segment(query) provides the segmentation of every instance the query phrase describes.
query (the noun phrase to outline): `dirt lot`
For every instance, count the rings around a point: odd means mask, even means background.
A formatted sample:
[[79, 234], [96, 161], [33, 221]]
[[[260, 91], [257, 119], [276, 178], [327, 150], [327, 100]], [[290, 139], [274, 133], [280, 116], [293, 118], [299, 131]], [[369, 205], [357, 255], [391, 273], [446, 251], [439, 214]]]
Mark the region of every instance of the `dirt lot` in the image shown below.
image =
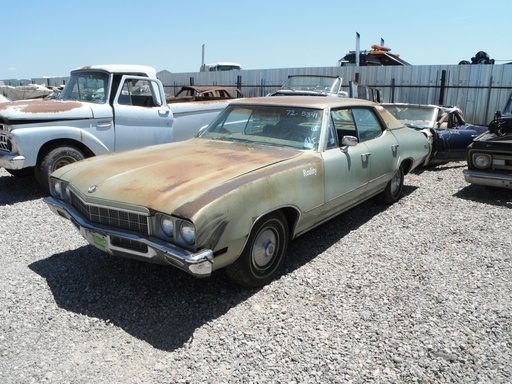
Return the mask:
[[0, 169], [0, 319], [0, 376], [4, 383], [79, 383], [90, 382], [133, 383], [267, 383], [320, 383], [335, 382], [424, 383], [481, 382], [504, 383], [512, 381], [512, 273], [511, 264], [512, 192], [470, 185], [462, 177], [463, 164], [452, 164], [407, 175], [404, 197], [391, 207], [371, 200], [293, 241], [281, 277], [262, 289], [247, 291], [232, 286], [221, 272], [201, 281], [171, 268], [107, 256], [87, 245], [70, 223], [50, 213], [33, 179], [16, 179]]

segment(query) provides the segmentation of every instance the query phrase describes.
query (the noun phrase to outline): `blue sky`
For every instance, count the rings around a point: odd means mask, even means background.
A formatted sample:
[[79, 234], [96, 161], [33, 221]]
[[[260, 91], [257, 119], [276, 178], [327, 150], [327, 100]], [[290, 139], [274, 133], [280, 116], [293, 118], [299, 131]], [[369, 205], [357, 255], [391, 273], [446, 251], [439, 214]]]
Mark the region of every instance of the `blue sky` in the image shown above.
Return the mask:
[[70, 70], [85, 65], [115, 63], [152, 65], [157, 71], [186, 72], [198, 71], [201, 63], [203, 43], [205, 47], [205, 62], [230, 61], [241, 63], [244, 69], [335, 66], [338, 60], [355, 47], [356, 31], [361, 35], [360, 48], [367, 49], [384, 39], [386, 45], [412, 65], [457, 64], [462, 60], [469, 60], [481, 49], [497, 60], [512, 61], [512, 29], [510, 21], [512, 2], [503, 0], [471, 1], [463, 0], [427, 1], [393, 0], [384, 1], [368, 0], [349, 1], [343, 0], [194, 0], [94, 0], [82, 1], [60, 0], [5, 0], [1, 2], [0, 79], [25, 79], [49, 76], [67, 76]]

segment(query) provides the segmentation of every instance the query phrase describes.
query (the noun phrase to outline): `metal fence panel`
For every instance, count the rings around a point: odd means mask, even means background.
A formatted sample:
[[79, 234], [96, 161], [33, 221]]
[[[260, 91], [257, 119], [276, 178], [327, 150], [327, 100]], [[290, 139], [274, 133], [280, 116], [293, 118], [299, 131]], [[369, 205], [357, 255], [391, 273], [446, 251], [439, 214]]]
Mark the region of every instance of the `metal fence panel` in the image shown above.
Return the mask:
[[[220, 72], [200, 72], [172, 73], [166, 70], [158, 72], [157, 76], [163, 83], [166, 93], [173, 95], [184, 85], [204, 85], [239, 86], [246, 97], [263, 96], [277, 89], [285, 82], [289, 75], [333, 75], [342, 77], [344, 90], [349, 91], [349, 82], [356, 81], [367, 86], [378, 88], [381, 92], [381, 100], [387, 102], [405, 102], [427, 104], [457, 105], [463, 110], [467, 121], [477, 124], [489, 124], [496, 110], [503, 108], [512, 90], [512, 65], [454, 65], [420, 66], [329, 67], [287, 68], [244, 70]], [[54, 86], [65, 83], [69, 77], [32, 79], [32, 83]], [[6, 84], [15, 85], [16, 80], [8, 80]]]

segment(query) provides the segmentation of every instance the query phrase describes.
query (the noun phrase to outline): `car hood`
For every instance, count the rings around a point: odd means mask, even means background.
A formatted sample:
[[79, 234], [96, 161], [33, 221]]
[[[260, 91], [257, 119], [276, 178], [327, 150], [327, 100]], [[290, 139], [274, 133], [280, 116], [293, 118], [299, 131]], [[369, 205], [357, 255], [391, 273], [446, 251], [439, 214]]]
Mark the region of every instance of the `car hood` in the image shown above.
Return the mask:
[[75, 101], [45, 100], [37, 99], [39, 100], [22, 100], [5, 103], [0, 103], [0, 116], [13, 123], [20, 123], [24, 122], [29, 123], [34, 121], [49, 120], [72, 119], [80, 119], [93, 118], [93, 112], [89, 104]]
[[473, 140], [473, 147], [484, 148], [487, 146], [495, 144], [501, 146], [512, 147], [512, 132], [504, 135], [499, 135], [495, 133], [488, 132], [484, 132]]
[[108, 200], [142, 206], [165, 212], [173, 212], [179, 207], [186, 203], [202, 197], [211, 201], [252, 180], [269, 176], [268, 167], [294, 158], [305, 157], [311, 159], [306, 152], [277, 147], [255, 145], [195, 138], [184, 142], [150, 146], [134, 150], [100, 156], [69, 165], [54, 172], [53, 176], [69, 181], [86, 199]]

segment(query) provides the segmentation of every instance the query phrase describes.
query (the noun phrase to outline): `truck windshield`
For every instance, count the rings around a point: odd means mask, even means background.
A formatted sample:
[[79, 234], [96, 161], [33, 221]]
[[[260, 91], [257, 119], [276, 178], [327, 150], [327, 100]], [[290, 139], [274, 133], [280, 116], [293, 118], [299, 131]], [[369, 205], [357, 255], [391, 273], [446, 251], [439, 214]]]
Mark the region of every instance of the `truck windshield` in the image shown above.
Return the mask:
[[502, 116], [507, 117], [512, 117], [512, 94], [510, 94], [509, 99], [502, 113]]
[[108, 89], [109, 75], [102, 72], [92, 72], [76, 72], [72, 73], [70, 78], [63, 90], [60, 97], [63, 100], [70, 100], [97, 103], [100, 104], [105, 103], [108, 99]]

